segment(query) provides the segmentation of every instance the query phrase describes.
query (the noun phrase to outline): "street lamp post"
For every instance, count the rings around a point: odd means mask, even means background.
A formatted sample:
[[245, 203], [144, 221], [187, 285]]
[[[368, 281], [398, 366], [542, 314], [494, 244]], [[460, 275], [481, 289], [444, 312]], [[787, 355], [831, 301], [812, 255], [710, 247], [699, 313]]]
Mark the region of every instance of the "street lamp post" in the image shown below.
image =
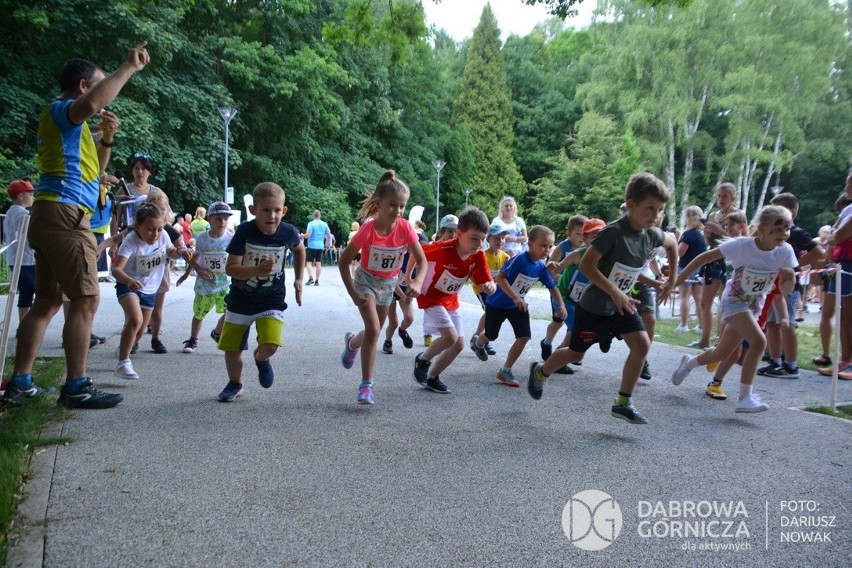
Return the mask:
[[473, 189], [469, 188], [465, 188], [463, 191], [465, 196], [465, 208], [467, 208], [469, 204], [469, 196]]
[[440, 175], [442, 170], [446, 164], [446, 162], [442, 160], [436, 160], [432, 162], [436, 172], [436, 236], [441, 228], [439, 226], [440, 222]]
[[229, 125], [231, 121], [237, 114], [239, 110], [228, 107], [219, 107], [218, 110], [224, 121], [225, 127], [225, 159], [224, 182], [224, 201], [229, 203], [228, 196], [228, 187], [229, 151]]

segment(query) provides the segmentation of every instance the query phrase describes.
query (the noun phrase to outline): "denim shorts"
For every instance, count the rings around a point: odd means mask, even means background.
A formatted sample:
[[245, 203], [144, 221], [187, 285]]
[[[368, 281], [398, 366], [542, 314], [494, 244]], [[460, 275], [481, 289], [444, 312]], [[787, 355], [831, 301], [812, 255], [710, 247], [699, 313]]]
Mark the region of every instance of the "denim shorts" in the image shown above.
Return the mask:
[[[852, 295], [852, 268], [852, 262], [840, 262], [840, 267], [843, 272], [841, 276], [841, 292], [840, 294], [842, 298]], [[828, 274], [828, 278], [825, 289], [827, 293], [834, 294], [836, 293], [836, 274]]]
[[115, 286], [117, 298], [120, 299], [126, 295], [133, 294], [137, 296], [139, 300], [140, 308], [143, 310], [153, 310], [155, 302], [156, 294], [147, 294], [137, 291], [131, 291], [127, 285], [120, 283], [116, 283]]
[[377, 306], [389, 306], [392, 301], [398, 277], [398, 275], [390, 278], [381, 278], [368, 273], [359, 266], [356, 269], [353, 285], [358, 292], [365, 295], [370, 295], [374, 297]]

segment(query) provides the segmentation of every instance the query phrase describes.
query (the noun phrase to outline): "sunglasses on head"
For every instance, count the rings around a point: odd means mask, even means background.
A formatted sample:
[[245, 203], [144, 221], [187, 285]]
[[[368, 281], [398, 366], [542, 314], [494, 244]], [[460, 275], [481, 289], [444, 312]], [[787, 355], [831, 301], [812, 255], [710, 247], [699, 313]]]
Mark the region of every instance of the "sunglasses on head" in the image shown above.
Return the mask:
[[141, 159], [152, 160], [152, 156], [149, 154], [140, 152], [136, 152], [132, 155], [134, 159]]

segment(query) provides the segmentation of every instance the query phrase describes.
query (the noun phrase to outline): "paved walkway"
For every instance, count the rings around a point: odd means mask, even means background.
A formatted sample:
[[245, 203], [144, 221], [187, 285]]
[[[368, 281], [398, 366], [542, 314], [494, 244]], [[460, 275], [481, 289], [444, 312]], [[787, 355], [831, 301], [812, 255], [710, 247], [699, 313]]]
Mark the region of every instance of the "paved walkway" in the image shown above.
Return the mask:
[[[334, 269], [326, 268], [320, 286], [306, 289], [304, 305], [288, 309], [284, 349], [275, 357], [276, 382], [268, 392], [260, 388], [249, 364], [244, 395], [229, 405], [215, 399], [226, 382], [223, 359], [208, 336], [214, 317], [208, 319], [198, 352], [181, 354], [191, 318], [191, 281], [167, 295], [165, 341], [171, 352], [161, 356], [148, 351], [147, 337], [133, 363], [143, 379], [131, 383], [112, 378], [123, 317], [110, 286], [105, 284], [95, 329], [110, 339], [90, 355], [90, 371], [101, 389], [124, 392], [125, 402], [110, 411], [74, 411], [70, 420], [45, 434], [69, 436], [73, 443], [37, 452], [16, 531], [22, 534], [10, 552], [8, 566], [90, 567], [147, 566], [533, 566], [849, 566], [852, 562], [851, 423], [789, 408], [829, 400], [829, 380], [806, 371], [798, 382], [758, 378], [757, 391], [772, 407], [760, 415], [734, 414], [734, 399], [718, 403], [702, 395], [709, 374], [699, 368], [678, 388], [668, 380], [685, 349], [656, 344], [651, 353], [654, 380], [641, 384], [634, 399], [651, 424], [634, 426], [609, 416], [626, 351], [618, 342], [607, 356], [594, 349], [574, 376], [554, 376], [539, 402], [492, 379], [501, 357], [483, 363], [467, 350], [443, 376], [453, 394], [439, 395], [421, 389], [410, 377], [415, 350], [406, 351], [397, 338], [394, 355], [379, 354], [375, 407], [357, 406], [358, 367], [344, 371], [339, 362], [343, 333], [361, 323]], [[536, 357], [546, 321], [533, 321], [533, 339], [515, 369], [523, 377]], [[618, 507], [591, 492], [578, 496], [565, 519], [577, 545], [563, 533], [563, 511], [573, 495], [593, 489], [612, 495]], [[60, 356], [59, 322], [53, 323], [44, 342], [44, 354]], [[468, 335], [480, 314], [479, 307], [465, 301], [463, 312]], [[840, 383], [840, 400], [852, 400], [852, 384]], [[512, 338], [503, 335], [494, 345], [504, 354]], [[727, 391], [736, 394], [737, 378], [731, 378]], [[800, 527], [802, 520], [832, 526]], [[419, 313], [412, 334], [419, 344]]]

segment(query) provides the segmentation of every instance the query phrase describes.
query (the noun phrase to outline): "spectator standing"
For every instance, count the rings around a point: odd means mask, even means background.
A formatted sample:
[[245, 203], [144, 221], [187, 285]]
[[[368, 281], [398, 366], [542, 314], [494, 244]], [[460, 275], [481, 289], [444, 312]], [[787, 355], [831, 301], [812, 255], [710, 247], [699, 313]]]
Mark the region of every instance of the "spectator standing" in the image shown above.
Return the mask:
[[[323, 254], [326, 249], [326, 238], [330, 231], [329, 227], [325, 222], [321, 220], [321, 211], [315, 210], [312, 215], [313, 219], [308, 225], [306, 231], [303, 236], [306, 241], [306, 247], [307, 251], [306, 256], [307, 262], [306, 267], [308, 278], [306, 285], [312, 285], [319, 286], [319, 282], [322, 268], [322, 258]], [[312, 272], [312, 266], [313, 266], [316, 276]]]

